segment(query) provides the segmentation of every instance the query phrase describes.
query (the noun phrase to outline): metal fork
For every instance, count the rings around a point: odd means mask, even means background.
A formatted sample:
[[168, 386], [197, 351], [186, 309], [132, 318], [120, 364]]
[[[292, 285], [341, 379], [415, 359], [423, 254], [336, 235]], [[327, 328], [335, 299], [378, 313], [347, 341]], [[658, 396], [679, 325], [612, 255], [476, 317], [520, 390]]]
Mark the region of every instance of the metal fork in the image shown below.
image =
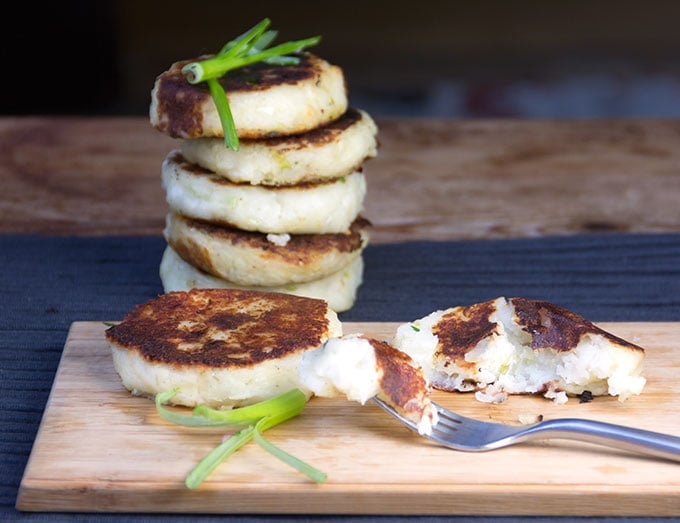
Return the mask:
[[[561, 418], [548, 420], [528, 425], [516, 426], [491, 422], [484, 422], [459, 415], [433, 403], [438, 412], [439, 420], [434, 426], [431, 434], [424, 436], [444, 446], [457, 450], [476, 452], [493, 450], [530, 440], [555, 438], [577, 440], [644, 454], [676, 461], [680, 461], [680, 437], [607, 423], [577, 418]], [[411, 429], [417, 432], [418, 428], [416, 424], [402, 416], [381, 399], [374, 396], [373, 400], [386, 411]]]

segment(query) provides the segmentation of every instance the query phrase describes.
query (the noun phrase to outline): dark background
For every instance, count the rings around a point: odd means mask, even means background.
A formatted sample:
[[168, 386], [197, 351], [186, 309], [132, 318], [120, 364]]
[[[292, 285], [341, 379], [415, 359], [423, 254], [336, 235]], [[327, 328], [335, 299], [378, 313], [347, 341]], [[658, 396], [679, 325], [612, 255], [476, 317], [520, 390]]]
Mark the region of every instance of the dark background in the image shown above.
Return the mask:
[[176, 60], [215, 51], [225, 42], [268, 15], [284, 41], [320, 34], [324, 40], [314, 51], [345, 69], [352, 103], [377, 115], [467, 117], [680, 117], [680, 29], [680, 2], [669, 0], [532, 1], [528, 0], [345, 2], [268, 1], [117, 1], [21, 2], [5, 15], [2, 33], [3, 81], [0, 114], [146, 115], [154, 77]]

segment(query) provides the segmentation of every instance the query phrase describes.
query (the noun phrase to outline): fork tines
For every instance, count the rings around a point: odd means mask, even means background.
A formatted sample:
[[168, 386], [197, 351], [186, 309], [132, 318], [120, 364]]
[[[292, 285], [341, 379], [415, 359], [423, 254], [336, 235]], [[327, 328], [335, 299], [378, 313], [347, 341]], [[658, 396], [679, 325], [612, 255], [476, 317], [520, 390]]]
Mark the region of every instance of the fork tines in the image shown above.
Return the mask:
[[439, 405], [435, 404], [438, 415], [438, 422], [434, 425], [433, 430], [444, 433], [456, 432], [463, 421], [458, 415], [444, 408]]

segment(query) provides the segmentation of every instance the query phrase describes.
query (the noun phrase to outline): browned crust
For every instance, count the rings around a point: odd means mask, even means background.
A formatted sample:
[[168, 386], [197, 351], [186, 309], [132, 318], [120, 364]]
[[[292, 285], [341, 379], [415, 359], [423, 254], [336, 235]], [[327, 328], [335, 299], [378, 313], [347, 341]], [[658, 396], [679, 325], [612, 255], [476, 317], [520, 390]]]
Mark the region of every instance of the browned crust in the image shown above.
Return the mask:
[[496, 324], [489, 321], [489, 317], [496, 311], [493, 300], [464, 307], [457, 307], [446, 314], [433, 327], [433, 334], [437, 336], [439, 341], [437, 351], [445, 358], [465, 363], [464, 358], [480, 341], [497, 332], [498, 328]]
[[136, 352], [148, 362], [166, 364], [177, 367], [185, 366], [215, 368], [247, 368], [269, 360], [279, 359], [297, 352], [317, 347], [327, 339], [329, 332], [326, 301], [284, 294], [226, 289], [194, 289], [186, 292], [173, 292], [162, 295], [136, 307], [126, 315], [122, 322], [105, 330], [108, 342], [126, 350]]
[[382, 371], [379, 381], [382, 392], [390, 404], [406, 412], [422, 413], [428, 393], [428, 386], [423, 371], [419, 368], [414, 366], [410, 357], [386, 342], [364, 337], [370, 342], [374, 350], [377, 367]]
[[[155, 128], [173, 137], [199, 136], [202, 129], [202, 104], [212, 98], [205, 82], [190, 84], [182, 72], [182, 68], [189, 63], [211, 57], [213, 55], [205, 55], [192, 59], [179, 61], [172, 64], [169, 69], [157, 76], [154, 88], [158, 114], [163, 116]], [[319, 79], [322, 72], [322, 59], [312, 54], [299, 54], [299, 63], [285, 66], [265, 64], [261, 62], [232, 71], [218, 80], [227, 94], [241, 92], [263, 91], [282, 85], [293, 85], [311, 79]]]
[[[357, 110], [353, 108], [349, 108], [344, 114], [337, 119], [329, 123], [306, 132], [287, 136], [267, 138], [263, 140], [256, 140], [257, 142], [270, 147], [277, 147], [279, 152], [295, 151], [308, 148], [319, 147], [337, 141], [340, 135], [345, 131], [362, 120], [362, 114]], [[254, 140], [245, 139], [242, 143], [245, 145]]]
[[562, 352], [571, 350], [576, 347], [582, 338], [588, 334], [601, 336], [613, 343], [627, 348], [631, 350], [644, 352], [644, 349], [618, 337], [596, 326], [585, 317], [546, 301], [534, 300], [518, 297], [507, 300], [513, 305], [518, 325], [532, 336], [532, 349], [537, 350], [548, 348]]
[[[370, 221], [360, 216], [351, 225], [347, 232], [334, 234], [304, 234], [290, 235], [290, 240], [284, 245], [277, 245], [267, 240], [267, 234], [242, 230], [237, 228], [194, 219], [176, 213], [172, 215], [172, 220], [181, 220], [187, 226], [236, 246], [245, 247], [259, 251], [257, 255], [263, 259], [280, 261], [298, 266], [308, 265], [329, 252], [350, 253], [364, 248], [365, 231], [370, 227]], [[210, 273], [214, 271], [211, 254], [205, 248], [189, 238], [176, 238], [170, 237], [167, 242], [185, 261]]]
[[[591, 334], [604, 337], [612, 343], [631, 350], [644, 352], [644, 349], [603, 330], [584, 317], [573, 312], [548, 302], [518, 297], [507, 300], [514, 306], [514, 319], [520, 328], [531, 335], [531, 345], [533, 350], [550, 349], [560, 352], [566, 352], [574, 349], [585, 335]], [[463, 307], [457, 307], [443, 315], [433, 328], [433, 334], [438, 336], [437, 354], [460, 365], [472, 365], [465, 360], [465, 355], [476, 347], [480, 341], [495, 334], [499, 334], [497, 325], [488, 319], [496, 310], [496, 299]]]
[[159, 131], [166, 133], [170, 136], [175, 138], [198, 135], [203, 127], [203, 116], [202, 105], [211, 98], [211, 94], [204, 83], [193, 85], [189, 83], [181, 72], [183, 66], [194, 60], [187, 60], [173, 63], [170, 68], [156, 78], [153, 95], [156, 99], [156, 110], [160, 117], [155, 126]]

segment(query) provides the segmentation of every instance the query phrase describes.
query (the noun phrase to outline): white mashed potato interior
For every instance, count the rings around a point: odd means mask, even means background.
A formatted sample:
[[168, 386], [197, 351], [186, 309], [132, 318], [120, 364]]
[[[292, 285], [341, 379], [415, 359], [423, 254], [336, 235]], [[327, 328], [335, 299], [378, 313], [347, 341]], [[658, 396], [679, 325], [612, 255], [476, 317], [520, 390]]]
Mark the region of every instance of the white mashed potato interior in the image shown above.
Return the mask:
[[350, 400], [363, 404], [369, 399], [378, 394], [380, 389], [375, 356], [373, 348], [368, 340], [354, 336], [347, 336], [341, 339], [337, 338], [329, 339], [322, 347], [305, 353], [300, 364], [300, 382], [318, 397], [335, 397], [343, 394]]
[[394, 345], [410, 355], [417, 364], [423, 368], [430, 382], [434, 371], [433, 362], [434, 352], [438, 343], [438, 338], [433, 333], [433, 327], [442, 317], [445, 311], [435, 311], [425, 317], [410, 323], [400, 325], [397, 330], [394, 341]]

